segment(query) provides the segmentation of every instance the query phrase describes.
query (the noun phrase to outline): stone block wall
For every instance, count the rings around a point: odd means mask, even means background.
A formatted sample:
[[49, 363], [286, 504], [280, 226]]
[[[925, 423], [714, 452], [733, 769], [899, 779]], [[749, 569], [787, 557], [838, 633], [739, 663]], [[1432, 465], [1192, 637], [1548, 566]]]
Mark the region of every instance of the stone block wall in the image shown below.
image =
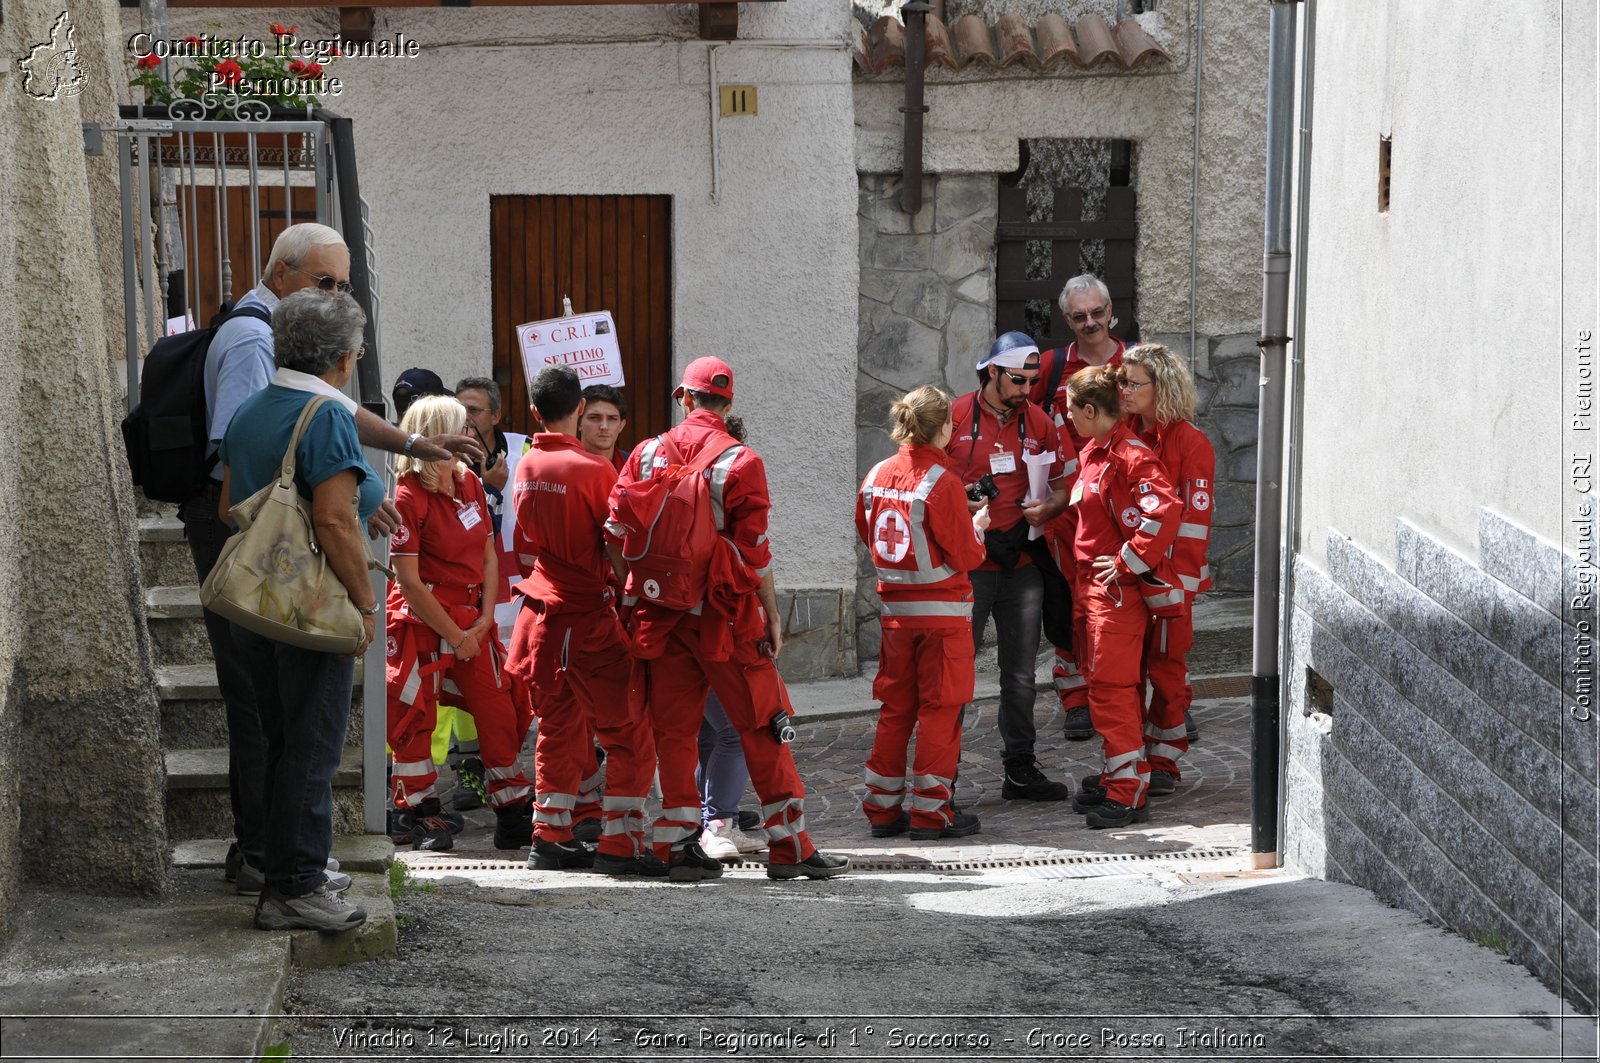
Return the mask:
[[1394, 904], [1479, 941], [1502, 941], [1507, 954], [1578, 1005], [1592, 1009], [1600, 999], [1596, 968], [1597, 722], [1593, 717], [1593, 604], [1576, 616], [1563, 589], [1576, 586], [1574, 558], [1498, 515], [1484, 510], [1479, 527], [1481, 568], [1402, 519], [1396, 529], [1396, 569], [1336, 531], [1328, 533], [1326, 573], [1300, 558], [1297, 563], [1289, 676], [1283, 853], [1289, 869], [1364, 886]]
[[[900, 176], [862, 174], [858, 206], [861, 266], [857, 390], [857, 483], [876, 462], [896, 452], [887, 432], [889, 404], [910, 389], [932, 382], [959, 396], [976, 386], [975, 364], [994, 338], [995, 274], [995, 229], [998, 211], [998, 186], [995, 174], [925, 175], [921, 210], [909, 216], [900, 209]], [[869, 557], [858, 544], [857, 590], [855, 597], [855, 649], [861, 660], [879, 656], [878, 601]]]

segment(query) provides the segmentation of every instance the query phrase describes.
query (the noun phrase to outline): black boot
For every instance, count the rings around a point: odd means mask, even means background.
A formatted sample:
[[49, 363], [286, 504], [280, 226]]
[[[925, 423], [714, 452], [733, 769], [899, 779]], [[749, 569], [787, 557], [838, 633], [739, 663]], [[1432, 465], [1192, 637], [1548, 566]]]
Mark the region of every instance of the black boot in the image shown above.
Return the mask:
[[530, 847], [532, 840], [532, 811], [529, 802], [524, 801], [496, 809], [496, 823], [493, 840], [494, 848], [502, 850], [512, 850]]

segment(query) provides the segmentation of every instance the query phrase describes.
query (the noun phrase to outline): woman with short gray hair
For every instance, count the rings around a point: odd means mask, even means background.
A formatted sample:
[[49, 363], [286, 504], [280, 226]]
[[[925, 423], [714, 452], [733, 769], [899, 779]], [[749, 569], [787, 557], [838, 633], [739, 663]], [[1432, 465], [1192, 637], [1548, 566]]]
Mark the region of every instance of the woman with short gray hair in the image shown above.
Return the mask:
[[[264, 637], [235, 624], [232, 637], [254, 686], [266, 752], [263, 842], [265, 884], [256, 907], [255, 925], [262, 929], [350, 930], [364, 923], [367, 914], [338, 895], [349, 879], [330, 880], [326, 864], [332, 842], [332, 780], [343, 748], [353, 682], [353, 658], [299, 648]], [[381, 476], [365, 462], [353, 415], [337, 403], [325, 402], [313, 415], [296, 447], [294, 480], [301, 495], [310, 501], [316, 541], [364, 619], [365, 634], [357, 657], [373, 639], [377, 602], [369, 577], [362, 527], [385, 499]], [[277, 366], [314, 375], [333, 388], [345, 388], [361, 355], [365, 315], [352, 296], [309, 289], [286, 296], [272, 312]], [[296, 423], [313, 394], [271, 383], [244, 402], [231, 419], [219, 451], [224, 470], [220, 516], [227, 523], [230, 509], [276, 479]]]

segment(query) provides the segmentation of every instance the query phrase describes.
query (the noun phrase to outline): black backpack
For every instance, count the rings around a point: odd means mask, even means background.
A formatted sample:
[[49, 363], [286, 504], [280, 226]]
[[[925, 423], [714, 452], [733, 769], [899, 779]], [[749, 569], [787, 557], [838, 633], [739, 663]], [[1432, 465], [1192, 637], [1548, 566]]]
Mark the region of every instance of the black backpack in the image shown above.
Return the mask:
[[133, 483], [141, 487], [147, 499], [182, 503], [203, 492], [217, 458], [208, 455], [209, 438], [204, 376], [207, 352], [217, 329], [233, 316], [251, 316], [270, 325], [271, 314], [261, 307], [232, 308], [225, 305], [207, 327], [160, 339], [151, 349], [144, 362], [140, 382], [140, 402], [123, 420], [121, 426]]

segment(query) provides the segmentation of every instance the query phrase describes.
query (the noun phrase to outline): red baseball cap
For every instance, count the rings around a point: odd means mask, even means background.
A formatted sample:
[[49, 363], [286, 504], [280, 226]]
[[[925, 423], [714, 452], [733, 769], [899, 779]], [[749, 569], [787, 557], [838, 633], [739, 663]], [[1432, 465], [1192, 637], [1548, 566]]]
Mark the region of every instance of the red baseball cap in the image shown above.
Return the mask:
[[685, 390], [715, 395], [733, 401], [733, 374], [731, 368], [721, 359], [709, 356], [696, 359], [686, 367], [681, 383], [674, 392], [674, 398], [680, 397]]

